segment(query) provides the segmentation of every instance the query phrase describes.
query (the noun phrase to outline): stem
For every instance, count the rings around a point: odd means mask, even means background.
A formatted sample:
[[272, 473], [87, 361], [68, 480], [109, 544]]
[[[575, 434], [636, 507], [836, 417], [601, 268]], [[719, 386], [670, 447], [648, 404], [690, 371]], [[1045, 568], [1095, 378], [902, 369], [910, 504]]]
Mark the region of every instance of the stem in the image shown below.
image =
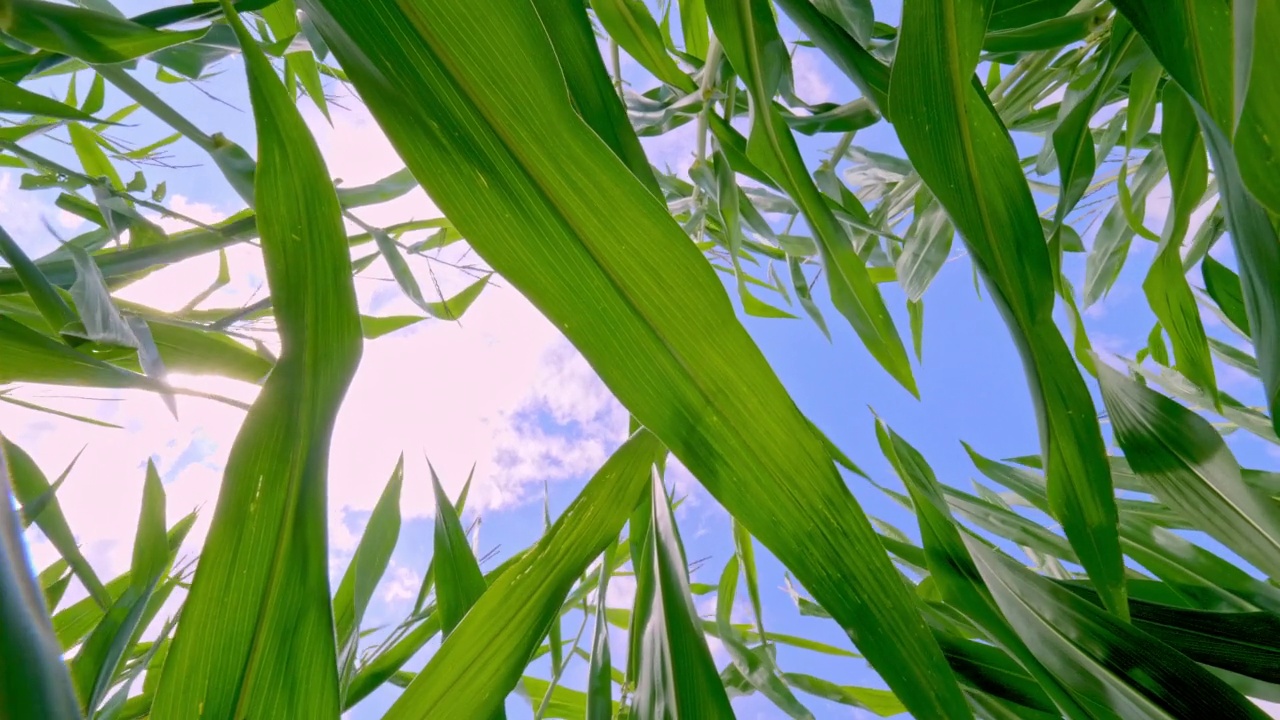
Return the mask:
[[[698, 92], [703, 102], [697, 118], [695, 142], [695, 164], [705, 163], [707, 146], [708, 116], [713, 105], [712, 100], [715, 88], [715, 78], [717, 74], [722, 56], [722, 48], [717, 38], [712, 35], [702, 71], [702, 75]], [[700, 197], [700, 188], [695, 182], [691, 196], [691, 200], [696, 210]]]
[[621, 67], [619, 46], [615, 40], [611, 39], [609, 45], [611, 66], [615, 89], [620, 98], [624, 99], [623, 82]]

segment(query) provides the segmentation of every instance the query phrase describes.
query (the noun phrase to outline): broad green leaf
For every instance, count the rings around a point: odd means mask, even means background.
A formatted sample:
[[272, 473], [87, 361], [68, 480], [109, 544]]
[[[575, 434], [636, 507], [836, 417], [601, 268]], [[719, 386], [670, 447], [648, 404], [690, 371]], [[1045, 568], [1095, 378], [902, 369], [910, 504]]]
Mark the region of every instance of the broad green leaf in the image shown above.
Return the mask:
[[142, 507], [135, 538], [129, 584], [81, 646], [70, 665], [71, 676], [85, 713], [92, 716], [115, 683], [117, 669], [132, 646], [134, 634], [144, 628], [142, 621], [152, 594], [169, 564], [169, 553], [165, 522], [165, 493], [154, 464], [149, 461], [143, 490]]
[[[385, 715], [386, 720], [403, 720], [430, 717], [485, 717], [501, 708], [505, 697], [519, 680], [530, 657], [561, 608], [570, 589], [592, 561], [616, 538], [647, 482], [653, 464], [661, 451], [656, 438], [645, 430], [633, 436], [616, 451], [540, 541], [498, 577]], [[475, 667], [485, 667], [485, 672], [474, 672]]]
[[1041, 450], [1046, 459], [1051, 508], [1110, 610], [1122, 618], [1126, 616], [1122, 557], [1119, 546], [1116, 511], [1103, 442], [1087, 387], [1053, 319], [1055, 279], [1035, 206], [1009, 135], [982, 89], [971, 81], [991, 4], [975, 0], [907, 0], [891, 80], [892, 117], [900, 140], [916, 170], [955, 223], [1015, 339], [1026, 368], [1041, 435]]
[[[1052, 142], [1059, 169], [1061, 189], [1054, 217], [1054, 233], [1059, 232], [1067, 216], [1076, 206], [1091, 183], [1096, 170], [1097, 158], [1090, 122], [1105, 100], [1119, 83], [1125, 79], [1141, 57], [1136, 50], [1141, 49], [1140, 41], [1127, 23], [1112, 23], [1108, 42], [1107, 59], [1105, 65], [1086, 94], [1075, 100], [1076, 104], [1067, 111], [1052, 134]], [[1099, 19], [1096, 12], [1074, 14], [1006, 33], [1025, 33], [1035, 37], [1037, 30], [1055, 24], [1064, 24], [1073, 29], [1076, 19], [1083, 18], [1086, 31], [1091, 30], [1094, 19]], [[996, 34], [987, 35], [985, 49], [992, 52], [991, 39]]]
[[1162, 100], [1161, 144], [1169, 169], [1172, 199], [1161, 240], [1143, 287], [1151, 309], [1170, 338], [1175, 366], [1185, 377], [1211, 394], [1216, 391], [1215, 375], [1207, 341], [1195, 298], [1184, 274], [1181, 249], [1191, 215], [1207, 187], [1208, 167], [1200, 132], [1185, 94], [1173, 83], [1165, 85]]
[[849, 321], [873, 357], [914, 396], [917, 392], [906, 351], [880, 294], [849, 237], [810, 176], [792, 134], [771, 102], [784, 76], [789, 74], [789, 60], [769, 4], [761, 0], [709, 0], [707, 7], [713, 29], [723, 45], [725, 55], [746, 84], [751, 101], [751, 129], [746, 148], [747, 156], [779, 184], [798, 203], [819, 245], [824, 274], [835, 306]]
[[[657, 197], [662, 196], [652, 168], [635, 132], [603, 61], [593, 27], [586, 11], [586, 3], [575, 0], [533, 0], [556, 54], [573, 102], [582, 118], [628, 167], [635, 176]], [[703, 45], [706, 45], [706, 20], [704, 11], [701, 21], [703, 29]], [[686, 29], [686, 33], [694, 31], [696, 26]], [[610, 0], [623, 3], [629, 0]]]
[[1028, 26], [1054, 19], [1068, 12], [1078, 3], [1071, 0], [993, 0], [987, 30], [996, 31]]
[[1001, 554], [972, 539], [965, 541], [981, 574], [1006, 618], [1035, 655], [1054, 673], [1074, 683], [1102, 684], [1107, 709], [1123, 719], [1213, 717], [1267, 718], [1266, 714], [1202, 667], [1169, 646], [1045, 578], [1040, 577]]
[[40, 717], [79, 718], [78, 702], [52, 631], [44, 597], [34, 579], [18, 518], [11, 505], [10, 471], [6, 452], [0, 455], [0, 497], [5, 505], [0, 511], [0, 622], [5, 630], [0, 642], [0, 708], [7, 717]]
[[156, 718], [333, 717], [340, 707], [333, 622], [330, 605], [326, 527], [326, 466], [334, 417], [361, 353], [360, 328], [340, 207], [317, 146], [272, 67], [233, 12], [228, 15], [244, 50], [260, 153], [255, 180], [257, 221], [281, 345], [280, 358], [247, 416], [228, 459], [218, 504], [156, 697], [152, 716]]
[[37, 332], [7, 316], [0, 315], [0, 349], [6, 360], [0, 367], [0, 382], [27, 382], [65, 385], [162, 390], [155, 381], [72, 349], [63, 343]]
[[[963, 717], [962, 701], [906, 589], [821, 443], [735, 317], [720, 282], [677, 223], [569, 105], [552, 50], [533, 11], [515, 0], [479, 6], [454, 0], [404, 4], [381, 0], [373, 6], [351, 0], [307, 0], [303, 5], [387, 135], [426, 190], [485, 262], [538, 307], [582, 352], [617, 398], [665, 443], [717, 499], [815, 595], [848, 632], [859, 632], [864, 653], [922, 717]], [[434, 98], [430, 103], [405, 102], [405, 98]], [[516, 52], [524, 62], [506, 62]]]
[[679, 69], [666, 50], [661, 31], [642, 0], [591, 0], [591, 6], [601, 24], [612, 39], [616, 42], [643, 67], [660, 80], [685, 93], [692, 93], [697, 89], [694, 81]]
[[[637, 629], [641, 642], [640, 663], [630, 716], [669, 719], [695, 717], [713, 720], [735, 717], [700, 627], [687, 579], [687, 563], [662, 479], [655, 471], [651, 477], [650, 530], [646, 535], [644, 564], [651, 569], [653, 580], [644, 599], [637, 596], [637, 606], [644, 620]], [[736, 572], [731, 580], [736, 584]]]
[[886, 119], [892, 121], [888, 98], [889, 84], [889, 68], [880, 60], [874, 56], [844, 28], [820, 9], [828, 0], [777, 0], [776, 4], [818, 48], [822, 50], [838, 69], [846, 75], [877, 108]]
[[[98, 577], [80, 550], [55, 495], [48, 498], [45, 508], [33, 518], [36, 525], [56, 549], [99, 606], [105, 608], [111, 604], [111, 598]], [[53, 488], [29, 454], [6, 437], [0, 435], [0, 454], [4, 456], [6, 471], [6, 483], [11, 489], [16, 499], [24, 506], [36, 502]]]
[[382, 494], [373, 509], [352, 559], [334, 595], [333, 606], [338, 652], [340, 678], [345, 686], [354, 671], [361, 623], [371, 598], [388, 565], [398, 540], [401, 525], [400, 498], [403, 479], [403, 456], [401, 456]]
[[1280, 506], [1244, 482], [1239, 465], [1216, 430], [1204, 419], [1170, 399], [1105, 366], [1099, 368], [1099, 381], [1116, 437], [1130, 465], [1153, 495], [1193, 522], [1193, 526], [1211, 535], [1272, 576], [1280, 576]]
[[66, 55], [91, 63], [120, 63], [180, 43], [201, 37], [206, 29], [182, 31], [160, 31], [118, 16], [39, 0], [7, 0], [5, 11], [0, 16], [0, 30], [33, 47]]
[[[1133, 601], [1131, 605], [1134, 626], [1162, 641], [1200, 663], [1273, 683], [1280, 681], [1280, 649], [1275, 641], [1280, 635], [1280, 615], [1268, 612], [1213, 612], [1175, 607], [1160, 603]], [[1075, 583], [1068, 583], [1063, 586], [1096, 604], [1096, 593]]]
[[1109, 9], [1097, 9], [1047, 19], [1027, 26], [989, 32], [983, 39], [982, 50], [992, 53], [1033, 52], [1058, 48], [1083, 40], [1102, 25], [1110, 13]]
[[874, 21], [874, 10], [870, 0], [815, 0], [814, 4], [821, 12], [851, 35], [858, 43], [865, 44], [870, 40]]

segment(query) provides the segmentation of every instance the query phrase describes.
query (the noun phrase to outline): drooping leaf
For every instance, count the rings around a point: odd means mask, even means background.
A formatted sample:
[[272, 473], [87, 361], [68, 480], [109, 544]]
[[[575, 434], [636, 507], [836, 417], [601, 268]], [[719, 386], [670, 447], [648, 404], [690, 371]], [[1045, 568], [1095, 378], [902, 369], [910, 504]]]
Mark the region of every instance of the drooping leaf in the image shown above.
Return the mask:
[[1154, 495], [1193, 522], [1193, 526], [1211, 535], [1272, 576], [1280, 576], [1280, 506], [1244, 482], [1239, 465], [1217, 431], [1204, 419], [1170, 399], [1106, 367], [1098, 367], [1103, 396], [1118, 441], [1131, 467]]
[[591, 5], [599, 21], [611, 38], [615, 41], [642, 66], [660, 80], [685, 93], [692, 93], [697, 88], [692, 79], [680, 70], [666, 50], [661, 31], [644, 3], [640, 0], [591, 0]]
[[1009, 135], [982, 88], [971, 82], [991, 5], [977, 0], [937, 3], [930, 0], [906, 0], [890, 86], [891, 116], [911, 163], [955, 223], [1014, 337], [1024, 362], [1041, 434], [1041, 450], [1046, 459], [1051, 508], [1110, 610], [1122, 618], [1126, 616], [1122, 557], [1119, 546], [1116, 512], [1100, 429], [1092, 409], [1092, 400], [1068, 348], [1053, 320], [1055, 277], [1034, 203]]
[[247, 416], [228, 459], [218, 505], [151, 711], [154, 718], [336, 717], [340, 704], [328, 575], [325, 473], [334, 418], [361, 353], [360, 326], [339, 204], [317, 146], [272, 67], [227, 3], [223, 5], [243, 47], [260, 153], [255, 179], [257, 222], [281, 343], [280, 359]]
[[965, 539], [979, 571], [1005, 616], [1035, 655], [1059, 677], [1090, 678], [1106, 683], [1106, 705], [1119, 718], [1174, 718], [1224, 716], [1261, 719], [1267, 716], [1255, 705], [1181, 653], [1056, 584], [1029, 571], [1012, 560], [974, 540]]
[[33, 47], [66, 55], [91, 63], [120, 63], [174, 45], [201, 37], [205, 32], [205, 28], [183, 31], [160, 31], [118, 16], [40, 0], [8, 0], [6, 11], [0, 15], [0, 30]]
[[909, 392], [917, 394], [906, 351], [880, 294], [867, 271], [866, 265], [810, 176], [792, 134], [771, 101], [790, 65], [769, 4], [760, 0], [741, 3], [730, 0], [709, 0], [707, 7], [712, 26], [723, 45], [725, 54], [746, 84], [751, 101], [752, 125], [746, 148], [747, 156], [797, 201], [818, 243], [826, 280], [834, 304], [854, 328], [873, 357]]
[[1195, 298], [1184, 274], [1181, 248], [1192, 213], [1207, 187], [1208, 167], [1200, 132], [1185, 93], [1174, 84], [1166, 84], [1162, 99], [1161, 145], [1169, 168], [1172, 202], [1160, 243], [1143, 287], [1149, 304], [1161, 325], [1170, 337], [1176, 369], [1191, 381], [1211, 394], [1216, 392], [1216, 381], [1207, 341]]

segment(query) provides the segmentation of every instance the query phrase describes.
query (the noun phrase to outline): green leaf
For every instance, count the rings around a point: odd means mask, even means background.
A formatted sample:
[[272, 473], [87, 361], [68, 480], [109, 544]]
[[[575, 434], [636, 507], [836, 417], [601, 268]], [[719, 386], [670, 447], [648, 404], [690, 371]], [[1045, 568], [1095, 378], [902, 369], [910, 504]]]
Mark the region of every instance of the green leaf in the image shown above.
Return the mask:
[[77, 319], [76, 314], [9, 234], [0, 227], [0, 255], [11, 267], [35, 305], [39, 310], [52, 332], [56, 332]]
[[1058, 676], [1089, 686], [1104, 684], [1107, 709], [1123, 718], [1169, 718], [1214, 717], [1267, 718], [1265, 713], [1189, 658], [1140, 630], [974, 540], [966, 539], [968, 548], [1002, 612], [1035, 655]]
[[784, 673], [782, 677], [790, 685], [796, 689], [806, 693], [848, 706], [865, 709], [881, 717], [890, 717], [898, 715], [906, 711], [905, 706], [892, 692], [880, 689], [840, 685], [814, 676], [798, 673]]
[[[1276, 176], [1275, 170], [1280, 164], [1280, 89], [1274, 79], [1280, 76], [1280, 60], [1269, 46], [1270, 39], [1280, 35], [1280, 8], [1273, 3], [1255, 1], [1234, 4], [1236, 36], [1236, 65], [1237, 81], [1235, 102], [1240, 104], [1234, 138], [1234, 147], [1241, 178], [1251, 194], [1274, 214], [1280, 214], [1280, 181]], [[1246, 88], [1239, 88], [1239, 75], [1243, 70], [1248, 80]], [[1240, 53], [1248, 53], [1247, 70], [1241, 68]], [[1239, 34], [1242, 27], [1250, 32], [1249, 43]]]
[[[652, 582], [646, 584], [647, 594], [642, 598], [637, 594], [637, 613], [642, 619], [638, 627], [641, 660], [630, 715], [645, 718], [733, 718], [734, 714], [699, 625], [687, 578], [687, 563], [661, 477], [654, 471], [650, 481], [651, 509], [650, 530], [646, 535], [644, 564], [652, 574]], [[732, 578], [736, 585], [736, 572]]]
[[1090, 716], [1066, 688], [1038, 661], [1000, 613], [991, 594], [983, 581], [965, 544], [961, 531], [952, 517], [943, 496], [946, 489], [939, 484], [932, 470], [918, 451], [889, 428], [882, 420], [878, 420], [876, 431], [880, 447], [909, 491], [921, 528], [921, 535], [930, 574], [946, 602], [960, 610], [991, 639], [1017, 659], [1066, 717], [1088, 720]]
[[912, 221], [905, 234], [903, 248], [896, 262], [896, 272], [899, 283], [911, 302], [919, 302], [925, 291], [945, 262], [949, 254], [955, 230], [943, 209], [923, 187], [916, 194]]
[[874, 10], [870, 0], [815, 0], [814, 5], [825, 15], [841, 27], [860, 44], [866, 44], [871, 38], [872, 29], [874, 22]]
[[1201, 266], [1202, 277], [1207, 292], [1230, 323], [1247, 337], [1251, 337], [1250, 323], [1243, 296], [1243, 292], [1239, 276], [1231, 270], [1211, 256], [1205, 256]]
[[344, 574], [334, 595], [333, 606], [338, 652], [340, 678], [345, 686], [354, 672], [361, 623], [373, 593], [386, 570], [398, 540], [401, 525], [400, 500], [403, 477], [403, 459], [402, 455], [370, 516], [350, 564]]
[[0, 30], [29, 45], [45, 50], [66, 55], [91, 63], [120, 63], [158, 50], [201, 37], [207, 29], [183, 31], [162, 31], [144, 26], [119, 16], [38, 0], [8, 0], [6, 10], [0, 17]]
[[643, 67], [663, 82], [685, 93], [692, 93], [698, 88], [693, 80], [679, 69], [666, 50], [661, 31], [644, 3], [640, 0], [591, 0], [591, 6], [608, 35]]
[[227, 5], [223, 4], [244, 50], [260, 154], [255, 179], [255, 203], [265, 265], [281, 343], [281, 356], [248, 415], [228, 459], [217, 508], [156, 696], [153, 712], [155, 718], [330, 717], [339, 714], [339, 690], [328, 578], [325, 472], [334, 417], [361, 353], [360, 326], [339, 204], [318, 148], [268, 60]]
[[[87, 560], [80, 551], [67, 521], [55, 496], [46, 500], [46, 506], [34, 519], [35, 525], [41, 530], [85, 587], [98, 605], [104, 608], [111, 604], [111, 598]], [[3, 454], [7, 471], [6, 484], [11, 487], [14, 497], [24, 506], [35, 502], [50, 491], [52, 487], [44, 474], [29, 455], [6, 437], [0, 435], [0, 450]]]
[[[427, 717], [484, 717], [502, 708], [504, 699], [520, 679], [529, 658], [558, 614], [572, 585], [618, 533], [641, 495], [653, 464], [661, 451], [655, 436], [641, 430], [618, 449], [536, 545], [498, 577], [385, 715], [386, 720], [403, 720]], [[474, 667], [484, 667], [486, 672], [473, 672]]]
[[99, 110], [84, 111], [40, 94], [25, 89], [7, 80], [0, 79], [0, 112], [27, 115], [40, 116], [89, 122], [100, 122], [89, 113]]
[[[1124, 204], [1116, 200], [1102, 221], [1094, 237], [1094, 242], [1087, 259], [1083, 293], [1085, 306], [1091, 305], [1104, 297], [1117, 279], [1129, 253], [1130, 245], [1135, 232], [1126, 215]], [[1145, 204], [1147, 196], [1165, 175], [1164, 154], [1156, 149], [1148, 153], [1143, 159], [1135, 174], [1136, 179], [1131, 199], [1140, 204]], [[1120, 169], [1127, 171], [1127, 164]]]
[[1156, 497], [1193, 522], [1193, 527], [1205, 531], [1272, 576], [1280, 576], [1280, 508], [1271, 498], [1247, 485], [1231, 452], [1210, 423], [1172, 400], [1109, 368], [1099, 367], [1099, 380], [1117, 440], [1132, 468]]
[[588, 675], [585, 720], [612, 720], [615, 708], [612, 693], [612, 668], [606, 601], [608, 584], [612, 569], [611, 552], [607, 548], [600, 562], [599, 577], [596, 593], [597, 598]]
[[[1213, 165], [1233, 246], [1241, 270], [1243, 293], [1250, 322], [1273, 428], [1280, 428], [1280, 334], [1280, 236], [1266, 209], [1245, 185], [1229, 135], [1236, 119], [1233, 76], [1233, 8], [1224, 4], [1205, 5], [1189, 0], [1164, 3], [1151, 0], [1118, 0], [1114, 4], [1133, 24], [1166, 70], [1190, 97]], [[1267, 152], [1254, 144], [1260, 157]], [[1251, 85], [1245, 97], [1255, 94]], [[1248, 28], [1252, 25], [1243, 21], [1239, 27]]]
[[0, 498], [4, 498], [4, 506], [0, 510], [0, 622], [5, 629], [0, 641], [0, 706], [9, 717], [39, 717], [80, 718], [78, 703], [50, 624], [44, 598], [34, 578], [29, 562], [20, 524], [10, 502], [10, 478], [13, 473], [8, 467], [7, 453], [0, 453]]
[[1208, 168], [1202, 140], [1187, 96], [1174, 84], [1167, 84], [1163, 93], [1161, 139], [1168, 165], [1172, 192], [1172, 202], [1159, 247], [1143, 287], [1151, 308], [1170, 338], [1176, 367], [1184, 376], [1211, 394], [1216, 391], [1215, 374], [1197, 304], [1183, 271], [1181, 247], [1192, 213], [1207, 187]]
[[708, 23], [705, 7], [705, 0], [679, 0], [680, 22], [685, 44], [684, 52], [698, 58], [706, 58], [709, 47], [709, 40]]
[[723, 45], [725, 55], [746, 84], [751, 100], [751, 129], [746, 148], [747, 156], [781, 186], [798, 203], [819, 245], [824, 272], [834, 306], [847, 318], [874, 358], [914, 396], [917, 392], [906, 351], [880, 294], [849, 237], [810, 176], [792, 134], [771, 102], [784, 76], [789, 74], [789, 60], [769, 4], [760, 0], [709, 0], [707, 7], [712, 26]]
[[105, 178], [109, 180], [111, 187], [118, 191], [124, 191], [124, 183], [100, 144], [98, 135], [88, 128], [78, 123], [69, 123], [67, 127], [74, 148], [83, 168], [85, 175], [94, 178]]
[[486, 589], [484, 579], [457, 514], [432, 469], [432, 483], [436, 506], [434, 537], [433, 565], [435, 572], [437, 611], [440, 615], [443, 635], [446, 639]]
[[1103, 442], [1089, 392], [1053, 318], [1055, 277], [1035, 206], [1010, 136], [982, 89], [972, 81], [990, 5], [976, 0], [940, 4], [927, 0], [907, 0], [890, 85], [892, 117], [901, 142], [912, 164], [956, 225], [1015, 338], [1025, 366], [1041, 434], [1041, 449], [1047, 463], [1050, 501], [1053, 512], [1110, 610], [1122, 618], [1126, 616], [1123, 561], [1119, 546], [1116, 511]]
[[153, 592], [169, 564], [169, 549], [166, 535], [164, 490], [153, 462], [149, 460], [143, 493], [142, 506], [135, 539], [129, 585], [86, 639], [70, 665], [71, 676], [85, 713], [92, 715], [115, 683], [117, 670], [133, 644], [134, 635], [144, 627], [142, 621]]
[[[750, 688], [763, 694], [777, 707], [792, 718], [813, 718], [812, 714], [794, 695], [783, 681], [777, 668], [768, 653], [768, 648], [764, 646], [757, 650], [748, 647], [745, 641], [730, 623], [739, 575], [740, 562], [738, 557], [731, 557], [722, 574], [717, 592], [716, 622], [718, 634], [731, 658], [732, 665], [743, 677]], [[641, 717], [657, 716], [653, 713], [642, 712]], [[682, 678], [676, 681], [677, 686], [681, 685]], [[714, 673], [714, 664], [710, 668]]]
[[[429, 16], [380, 0], [376, 13], [364, 2], [326, 0], [303, 3], [383, 129], [426, 190], [486, 263], [539, 308], [582, 352], [617, 398], [667, 445], [717, 499], [790, 569], [848, 630], [858, 629], [866, 656], [885, 671], [891, 688], [917, 688], [912, 700], [922, 715], [933, 716], [939, 695], [962, 702], [957, 691], [946, 688], [948, 673], [904, 586], [821, 443], [735, 317], [719, 280], [682, 229], [571, 107], [550, 46], [536, 16], [513, 1], [483, 12], [459, 0], [432, 0]], [[470, 29], [462, 33], [437, 31], [460, 23]], [[520, 64], [501, 59], [515, 51], [526, 60]], [[369, 57], [360, 47], [382, 47], [385, 52]], [[406, 103], [404, 98], [435, 98], [431, 103]], [[521, 226], [520, 241], [512, 241], [513, 226]], [[529, 106], [541, 109], [530, 123]], [[496, 55], [490, 41], [505, 49]]]

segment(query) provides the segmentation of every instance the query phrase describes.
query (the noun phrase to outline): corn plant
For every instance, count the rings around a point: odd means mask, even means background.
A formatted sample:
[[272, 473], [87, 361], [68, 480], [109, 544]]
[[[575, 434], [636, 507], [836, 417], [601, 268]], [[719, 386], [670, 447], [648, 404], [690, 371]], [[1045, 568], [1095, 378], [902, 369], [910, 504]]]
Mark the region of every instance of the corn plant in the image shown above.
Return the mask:
[[[0, 454], [0, 623], [0, 718], [336, 718], [383, 686], [400, 687], [387, 719], [500, 717], [511, 692], [525, 693], [536, 718], [732, 718], [732, 697], [759, 693], [787, 717], [811, 718], [806, 696], [917, 718], [1266, 718], [1249, 698], [1280, 699], [1280, 473], [1240, 466], [1224, 437], [1238, 431], [1278, 445], [1280, 390], [1280, 55], [1265, 49], [1280, 30], [1280, 4], [1234, 0], [903, 0], [898, 26], [879, 21], [871, 0], [256, 0], [183, 3], [130, 16], [107, 1], [0, 0], [0, 161], [94, 227], [33, 259], [23, 238], [0, 234], [0, 400], [53, 413], [7, 392], [26, 383], [143, 390], [175, 403], [167, 372], [219, 375], [260, 385], [228, 459], [209, 533], [196, 559], [179, 553], [194, 516], [169, 521], [160, 474], [148, 467], [130, 570], [105, 583], [79, 549], [57, 499], [60, 482], [9, 438]], [[466, 497], [450, 498], [435, 477], [434, 554], [412, 614], [370, 642], [364, 615], [399, 538], [403, 468], [395, 469], [340, 584], [329, 585], [325, 496], [332, 425], [367, 341], [413, 321], [455, 322], [485, 289], [491, 273], [523, 294], [575, 346], [632, 417], [632, 431], [537, 542], [485, 571], [460, 520]], [[875, 437], [903, 489], [868, 477], [800, 411], [734, 311], [784, 322], [793, 301], [820, 333], [846, 321], [892, 382], [917, 395], [924, 297], [957, 244], [1020, 352], [1042, 442], [1023, 457], [998, 462], [969, 447], [974, 466], [995, 486], [963, 491], [882, 420]], [[116, 291], [157, 268], [247, 244], [260, 248], [270, 295], [246, 308], [201, 308], [213, 287], [172, 313], [117, 299]], [[326, 112], [325, 83], [349, 84], [391, 142], [406, 169], [365, 187], [336, 184], [296, 103], [302, 95]], [[775, 646], [850, 656], [832, 643], [771, 633], [761, 620], [757, 543], [785, 565], [797, 612], [834, 623], [885, 682], [888, 691], [783, 670]], [[126, 183], [120, 167], [155, 160], [175, 141], [197, 146], [246, 205], [228, 220], [168, 234], [153, 218], [180, 216], [140, 171]], [[731, 516], [735, 551], [715, 587], [693, 585], [662, 469], [674, 456]], [[1081, 314], [1115, 284], [1135, 242], [1153, 244], [1142, 290], [1158, 323], [1134, 358], [1095, 354]], [[186, 116], [138, 76], [152, 67], [163, 82], [198, 82], [218, 68], [242, 70], [250, 91], [257, 156]], [[796, 94], [786, 34], [792, 26], [861, 92], [841, 103], [808, 104]], [[404, 255], [463, 242], [482, 260], [484, 273], [453, 298], [428, 295]], [[362, 317], [352, 279], [380, 257], [420, 317]], [[354, 212], [423, 188], [444, 216], [373, 227]], [[686, 175], [654, 167], [639, 139], [693, 127], [695, 160]], [[917, 516], [918, 536], [871, 522], [848, 487], [866, 481]], [[170, 127], [172, 134], [129, 148], [111, 134], [136, 111]], [[1262, 405], [1241, 403], [1217, 386], [1226, 365], [1260, 382]], [[23, 534], [36, 527], [61, 555], [38, 572], [27, 559]], [[1167, 178], [1172, 197], [1162, 230], [1144, 227], [1146, 198]], [[895, 324], [879, 286], [898, 282], [908, 298], [908, 342]], [[856, 133], [885, 122], [903, 154], [861, 147]], [[619, 572], [635, 577], [634, 606], [608, 607], [605, 589]], [[830, 158], [814, 163], [795, 135], [832, 137]], [[623, 82], [621, 52], [652, 80], [644, 89]], [[738, 589], [752, 602], [754, 623], [731, 621]], [[589, 666], [585, 689], [561, 683], [572, 662]], [[1086, 272], [1078, 290], [1061, 267], [1083, 252]], [[715, 619], [699, 615], [693, 594], [715, 595]], [[1197, 544], [1186, 531], [1204, 532], [1238, 560]], [[731, 662], [717, 668], [706, 638], [723, 642]], [[130, 104], [103, 118], [106, 88]], [[74, 163], [44, 149], [50, 137], [68, 144]], [[561, 633], [567, 616], [582, 619], [572, 644]], [[1205, 333], [1211, 316], [1232, 334], [1229, 341]], [[626, 630], [627, 647], [610, 647], [610, 626]], [[1226, 235], [1234, 262], [1211, 253]], [[88, 597], [62, 601], [73, 579]], [[549, 656], [551, 678], [529, 673]]]

